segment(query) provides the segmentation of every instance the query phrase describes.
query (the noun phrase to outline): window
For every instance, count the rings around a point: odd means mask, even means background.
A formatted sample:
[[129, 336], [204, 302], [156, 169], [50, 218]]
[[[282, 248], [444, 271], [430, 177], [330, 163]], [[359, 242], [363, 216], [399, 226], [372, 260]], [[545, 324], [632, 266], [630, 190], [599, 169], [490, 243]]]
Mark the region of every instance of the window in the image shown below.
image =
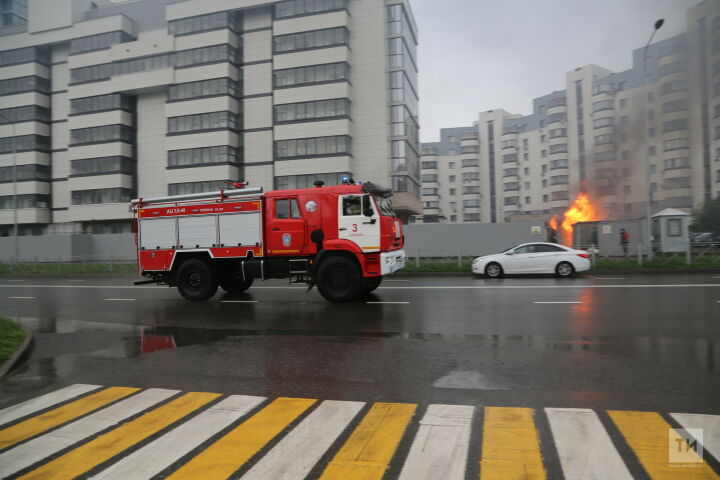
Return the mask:
[[650, 138], [654, 138], [656, 134], [656, 132], [655, 128], [649, 128], [648, 131], [648, 137]]
[[670, 189], [691, 188], [691, 181], [690, 177], [679, 177], [677, 178], [666, 178], [663, 183], [663, 189]]
[[126, 203], [130, 201], [134, 195], [133, 190], [126, 188], [108, 188], [104, 189], [96, 189], [73, 191], [71, 193], [71, 205], [109, 204], [110, 203]]
[[216, 180], [212, 181], [189, 182], [185, 183], [173, 183], [168, 185], [168, 195], [180, 195], [196, 193], [200, 193], [218, 191], [222, 189], [228, 189], [227, 180]]
[[549, 149], [549, 153], [551, 154], [562, 153], [567, 153], [567, 144], [559, 144], [555, 145], [550, 145]]
[[[528, 148], [528, 139], [523, 139], [523, 148], [526, 149]], [[516, 144], [517, 146], [517, 141]]]
[[540, 140], [541, 143], [546, 143], [546, 135], [541, 135]]
[[168, 151], [168, 168], [178, 168], [198, 165], [229, 164], [238, 164], [241, 160], [239, 151], [230, 146], [215, 146], [208, 147], [174, 150]]
[[[48, 208], [50, 204], [50, 199], [49, 195], [29, 194], [21, 194], [17, 196], [17, 209], [26, 208]], [[12, 196], [0, 196], [0, 210], [9, 210], [15, 208], [15, 198]]]
[[566, 120], [566, 113], [562, 112], [564, 113], [554, 113], [547, 116], [547, 123], [548, 125], [559, 122], [562, 122]]
[[461, 153], [464, 154], [468, 154], [479, 153], [479, 147], [477, 146], [462, 146], [461, 149]]
[[520, 197], [518, 196], [512, 196], [508, 197], [504, 197], [504, 204], [505, 206], [518, 205], [520, 202]]
[[550, 168], [551, 170], [561, 168], [568, 168], [568, 160], [566, 159], [559, 159], [557, 160], [552, 160], [550, 163]]
[[273, 37], [273, 53], [284, 53], [293, 51], [320, 48], [341, 45], [347, 45], [348, 41], [348, 30], [344, 27], [333, 28], [303, 32], [277, 36]]
[[592, 104], [593, 112], [596, 112], [604, 110], [613, 109], [614, 105], [613, 100], [600, 100], [602, 101], [597, 101]]
[[79, 159], [71, 160], [71, 168], [70, 177], [97, 175], [116, 173], [129, 174], [133, 174], [135, 166], [134, 160], [130, 158], [121, 156], [111, 156], [107, 157], [102, 157], [83, 159]]
[[463, 207], [468, 208], [479, 208], [480, 206], [480, 200], [478, 199], [471, 199], [467, 200], [463, 200]]
[[524, 188], [525, 190], [529, 190], [531, 187], [531, 183], [529, 182], [524, 182]]
[[550, 179], [550, 184], [551, 186], [558, 185], [565, 185], [569, 183], [569, 176], [567, 175], [560, 175], [556, 176], [551, 176]]
[[316, 181], [322, 181], [326, 185], [338, 185], [342, 183], [343, 177], [350, 177], [353, 175], [348, 172], [333, 172], [331, 173], [310, 174], [282, 176], [275, 177], [275, 189], [281, 190], [288, 189], [296, 189], [309, 188], [313, 187]]
[[548, 135], [550, 139], [564, 137], [568, 136], [567, 135], [567, 129], [563, 128], [555, 128], [557, 129], [553, 129], [549, 130]]
[[626, 108], [627, 106], [627, 99], [620, 99], [619, 104], [619, 108]]
[[439, 201], [426, 201], [424, 202], [423, 203], [423, 208], [428, 209], [438, 209], [439, 207]]
[[[275, 218], [280, 219], [297, 219], [301, 218], [297, 199], [293, 198], [291, 199], [275, 199]], [[343, 215], [359, 215], [361, 211], [360, 207], [361, 197], [357, 196], [358, 197], [347, 197], [343, 198]], [[354, 211], [357, 207], [357, 213], [349, 213]]]
[[426, 169], [437, 169], [438, 162], [436, 161], [423, 161], [421, 165], [421, 168]]
[[547, 179], [543, 179], [542, 182], [542, 186], [543, 188], [547, 188], [548, 184], [548, 180]]
[[168, 134], [175, 134], [211, 130], [238, 130], [238, 116], [230, 111], [221, 111], [219, 112], [214, 112], [168, 118]]
[[448, 149], [448, 156], [452, 156], [456, 155], [456, 150], [454, 149]]
[[479, 173], [477, 172], [471, 172], [469, 173], [463, 173], [462, 176], [463, 182], [467, 182], [478, 181], [479, 179]]
[[130, 100], [128, 97], [120, 94], [109, 94], [97, 96], [80, 98], [71, 100], [71, 108], [70, 115], [76, 115], [122, 109], [128, 111], [131, 109]]
[[110, 125], [70, 130], [70, 146], [77, 145], [121, 141], [131, 143], [134, 141], [134, 132], [130, 127], [120, 124], [115, 125]]
[[[46, 165], [33, 164], [17, 165], [17, 181], [49, 181], [50, 177], [50, 166]], [[0, 183], [6, 183], [13, 182], [13, 166], [8, 166], [6, 167], [0, 167]]]
[[228, 28], [232, 30], [237, 30], [236, 17], [233, 13], [227, 12], [219, 12], [215, 13], [174, 20], [168, 22], [168, 33], [175, 36], [184, 35], [219, 29], [223, 29]]
[[23, 135], [21, 136], [0, 138], [0, 154], [13, 152], [13, 144], [16, 152], [34, 151], [49, 152], [50, 150], [50, 137], [38, 135]]
[[437, 195], [439, 190], [438, 188], [423, 188], [422, 191], [422, 195], [426, 196]]
[[626, 150], [622, 152], [622, 160], [624, 161], [628, 161], [630, 158], [630, 152]]
[[682, 91], [687, 91], [687, 80], [677, 80], [662, 84], [660, 89], [662, 96], [675, 92]]
[[338, 63], [334, 63], [294, 68], [278, 70], [273, 71], [274, 87], [279, 88], [332, 82], [345, 81], [349, 80], [349, 72], [350, 68], [348, 64], [343, 61]]
[[322, 137], [282, 140], [275, 141], [275, 155], [278, 159], [314, 157], [326, 156], [347, 155], [351, 153], [351, 138], [348, 136], [329, 136]]
[[449, 188], [449, 195], [451, 196], [455, 196], [456, 194], [456, 190], [455, 188], [451, 188], [450, 190]]
[[631, 186], [629, 185], [625, 185], [623, 188], [623, 192], [626, 196], [627, 195], [631, 194]]
[[529, 155], [528, 153], [524, 153], [523, 156], [523, 161], [526, 162], [529, 160]]
[[525, 203], [526, 205], [531, 203], [531, 197], [527, 196], [525, 198]]
[[463, 168], [468, 167], [478, 167], [479, 165], [479, 159], [463, 159], [462, 162], [462, 166]]
[[549, 196], [546, 194], [545, 194], [541, 197], [543, 198], [543, 202], [545, 202], [545, 203], [549, 201]]
[[596, 146], [599, 145], [612, 144], [613, 142], [613, 136], [609, 134], [605, 134], [607, 135], [599, 135], [594, 137], [594, 143]]
[[50, 80], [39, 76], [32, 76], [18, 77], [4, 80], [0, 80], [0, 95], [5, 95], [29, 92], [37, 92], [45, 94], [50, 94]]
[[463, 216], [463, 221], [466, 222], [479, 222], [480, 220], [480, 214], [478, 213], [464, 213]]
[[565, 191], [561, 191], [559, 192], [551, 192], [551, 201], [568, 200], [569, 200], [569, 192]]
[[517, 162], [518, 159], [518, 155], [516, 154], [507, 154], [502, 156], [502, 162], [505, 163]]
[[34, 121], [46, 123], [50, 123], [50, 109], [48, 108], [37, 105], [28, 105], [19, 107], [0, 109], [0, 125], [8, 123], [18, 123], [30, 121]]
[[129, 34], [123, 31], [114, 31], [95, 35], [78, 38], [70, 40], [70, 48], [69, 52], [71, 55], [100, 50], [107, 49], [115, 44], [128, 42], [135, 39]]
[[503, 191], [517, 191], [521, 188], [519, 182], [509, 182], [504, 184], [503, 185]]
[[648, 149], [648, 154], [649, 156], [653, 156], [656, 155], [656, 147], [654, 146], [649, 146]]
[[539, 244], [535, 245], [535, 251], [536, 253], [555, 252], [565, 252], [567, 251], [562, 248], [557, 246], [552, 245]]
[[455, 169], [456, 167], [456, 162], [449, 162], [448, 166], [450, 170], [451, 169]]
[[669, 113], [679, 111], [683, 111], [688, 110], [688, 104], [687, 100], [677, 100], [666, 102], [662, 104], [662, 113]]
[[274, 10], [274, 18], [278, 19], [296, 16], [320, 13], [348, 8], [347, 7], [347, 0], [291, 0], [276, 4]]
[[668, 219], [667, 222], [668, 237], [678, 237], [682, 236], [681, 219]]
[[422, 183], [423, 182], [437, 182], [438, 180], [438, 175], [436, 174], [423, 174], [421, 178]]
[[275, 105], [274, 108], [275, 123], [285, 123], [332, 118], [346, 118], [350, 116], [350, 100], [346, 98], [341, 99], [321, 100], [317, 101]]
[[465, 194], [479, 194], [480, 192], [480, 187], [478, 186], [466, 186], [462, 188], [462, 193]]
[[518, 174], [518, 168], [505, 168], [507, 169], [503, 169], [503, 177], [513, 176], [517, 176]]
[[[614, 118], [612, 117], [606, 117], [604, 118], [599, 118], [594, 120], [593, 123], [594, 128], [612, 127], [614, 124]], [[624, 117], [622, 118], [626, 118], [628, 117]]]
[[546, 158], [547, 156], [547, 150], [543, 149], [542, 151], [541, 149], [541, 158]]
[[49, 51], [45, 49], [36, 47], [28, 47], [24, 48], [1, 51], [0, 54], [0, 67], [34, 62], [46, 65], [51, 63]]
[[168, 91], [168, 101], [175, 101], [225, 95], [237, 96], [237, 91], [236, 86], [237, 82], [229, 78], [217, 78], [214, 79], [170, 85]]
[[663, 133], [678, 130], [687, 130], [689, 123], [688, 119], [676, 119], [672, 120], [663, 122]]
[[455, 183], [456, 179], [456, 177], [455, 175], [451, 175], [448, 177], [449, 183]]
[[689, 140], [686, 138], [680, 138], [664, 141], [663, 144], [664, 151], [689, 148]]
[[516, 139], [511, 139], [502, 142], [502, 147], [503, 149], [510, 148], [517, 148], [518, 144], [518, 143]]
[[613, 91], [613, 84], [611, 83], [600, 83], [602, 84], [593, 85], [592, 90], [593, 95], [599, 94], [602, 93], [612, 93]]

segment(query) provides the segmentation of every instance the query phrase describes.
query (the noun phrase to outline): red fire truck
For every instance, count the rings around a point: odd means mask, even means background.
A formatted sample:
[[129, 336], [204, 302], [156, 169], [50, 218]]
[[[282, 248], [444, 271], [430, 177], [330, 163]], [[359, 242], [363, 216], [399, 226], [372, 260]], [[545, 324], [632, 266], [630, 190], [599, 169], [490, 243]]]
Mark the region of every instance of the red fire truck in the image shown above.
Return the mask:
[[380, 286], [382, 277], [401, 269], [405, 262], [403, 229], [400, 221], [394, 213], [389, 199], [391, 192], [372, 183], [356, 184], [350, 180], [340, 185], [324, 187], [322, 182], [315, 182], [315, 188], [263, 192], [263, 188], [242, 188], [156, 198], [140, 198], [130, 202], [135, 218], [138, 267], [141, 274], [149, 278], [135, 283], [162, 283], [177, 287], [181, 295], [189, 300], [207, 300], [215, 294], [219, 286], [231, 294], [248, 290], [255, 279], [288, 278], [291, 283], [307, 283], [309, 289], [316, 285], [325, 299], [332, 302], [347, 302]]

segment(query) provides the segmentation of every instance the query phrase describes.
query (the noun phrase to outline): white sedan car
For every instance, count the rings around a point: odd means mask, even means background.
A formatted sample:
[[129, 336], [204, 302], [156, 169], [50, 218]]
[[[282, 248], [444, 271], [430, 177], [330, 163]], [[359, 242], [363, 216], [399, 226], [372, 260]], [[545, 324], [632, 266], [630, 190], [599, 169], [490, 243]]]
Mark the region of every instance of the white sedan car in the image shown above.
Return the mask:
[[539, 242], [517, 245], [498, 254], [477, 257], [472, 264], [472, 272], [477, 275], [485, 275], [491, 278], [497, 278], [505, 274], [516, 274], [553, 273], [561, 277], [570, 277], [576, 272], [582, 272], [590, 269], [591, 265], [588, 252], [569, 248], [559, 244]]

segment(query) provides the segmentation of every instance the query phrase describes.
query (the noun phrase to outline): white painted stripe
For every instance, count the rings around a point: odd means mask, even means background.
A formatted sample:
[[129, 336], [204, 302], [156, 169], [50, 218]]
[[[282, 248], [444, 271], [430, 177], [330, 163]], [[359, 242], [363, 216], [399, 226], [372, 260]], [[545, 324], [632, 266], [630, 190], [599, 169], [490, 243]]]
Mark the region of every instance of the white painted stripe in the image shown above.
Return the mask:
[[18, 419], [81, 395], [102, 387], [98, 385], [79, 384], [75, 384], [31, 399], [19, 404], [8, 407], [0, 411], [0, 425], [11, 422]]
[[195, 417], [121, 460], [92, 478], [99, 480], [145, 480], [153, 477], [201, 444], [244, 415], [266, 399], [262, 397], [234, 395], [227, 398], [207, 409]]
[[127, 298], [108, 298], [104, 300], [107, 301], [136, 301], [136, 299], [132, 298], [133, 299]]
[[[15, 279], [11, 279], [7, 281], [14, 282], [25, 282], [26, 280]], [[716, 278], [720, 278], [720, 277], [714, 277]]]
[[537, 304], [582, 304], [582, 302], [580, 301], [535, 301], [532, 303]]
[[34, 299], [37, 297], [27, 296], [10, 296], [7, 298], [12, 299]]
[[86, 280], [80, 279], [71, 279], [66, 281], [73, 282], [86, 282]]
[[382, 281], [393, 282], [409, 282], [412, 280], [408, 280], [392, 279], [387, 279]]
[[363, 407], [364, 402], [335, 401], [325, 400], [273, 448], [241, 478], [245, 480], [303, 480], [337, 438]]
[[671, 415], [682, 427], [687, 429], [692, 428], [699, 428], [703, 430], [703, 446], [704, 450], [710, 453], [716, 460], [720, 461], [720, 415], [689, 414], [677, 413], [671, 413]]
[[559, 456], [565, 480], [632, 480], [632, 477], [595, 412], [590, 409], [558, 408], [545, 408]]
[[593, 279], [600, 280], [624, 280], [628, 278], [626, 277], [592, 277]]
[[41, 436], [6, 451], [0, 455], [0, 477], [6, 477], [32, 465], [54, 454], [102, 431], [115, 426], [124, 420], [147, 409], [179, 392], [178, 390], [148, 389], [128, 398]]
[[411, 302], [407, 301], [368, 301], [367, 304], [408, 304]]
[[429, 406], [422, 420], [402, 469], [399, 480], [434, 480], [438, 479], [451, 480], [463, 480], [465, 476], [472, 420], [475, 407], [460, 405], [444, 405], [434, 404]]
[[221, 303], [259, 303], [259, 301], [255, 300], [222, 300]]

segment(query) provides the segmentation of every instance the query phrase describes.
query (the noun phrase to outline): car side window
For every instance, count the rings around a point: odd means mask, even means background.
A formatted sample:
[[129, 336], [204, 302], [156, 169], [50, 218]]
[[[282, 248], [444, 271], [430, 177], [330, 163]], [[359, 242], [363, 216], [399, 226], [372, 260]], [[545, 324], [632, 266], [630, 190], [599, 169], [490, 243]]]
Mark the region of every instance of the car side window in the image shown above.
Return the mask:
[[539, 252], [564, 252], [565, 250], [559, 247], [551, 245], [537, 245], [536, 247], [536, 251]]
[[300, 214], [297, 199], [292, 199], [277, 199], [275, 202], [275, 218], [280, 219], [300, 219]]
[[349, 196], [343, 198], [342, 203], [342, 210], [344, 216], [354, 216], [361, 215], [362, 212], [361, 207], [361, 196]]
[[534, 245], [527, 245], [515, 249], [514, 252], [516, 254], [521, 254], [534, 253], [535, 251]]

